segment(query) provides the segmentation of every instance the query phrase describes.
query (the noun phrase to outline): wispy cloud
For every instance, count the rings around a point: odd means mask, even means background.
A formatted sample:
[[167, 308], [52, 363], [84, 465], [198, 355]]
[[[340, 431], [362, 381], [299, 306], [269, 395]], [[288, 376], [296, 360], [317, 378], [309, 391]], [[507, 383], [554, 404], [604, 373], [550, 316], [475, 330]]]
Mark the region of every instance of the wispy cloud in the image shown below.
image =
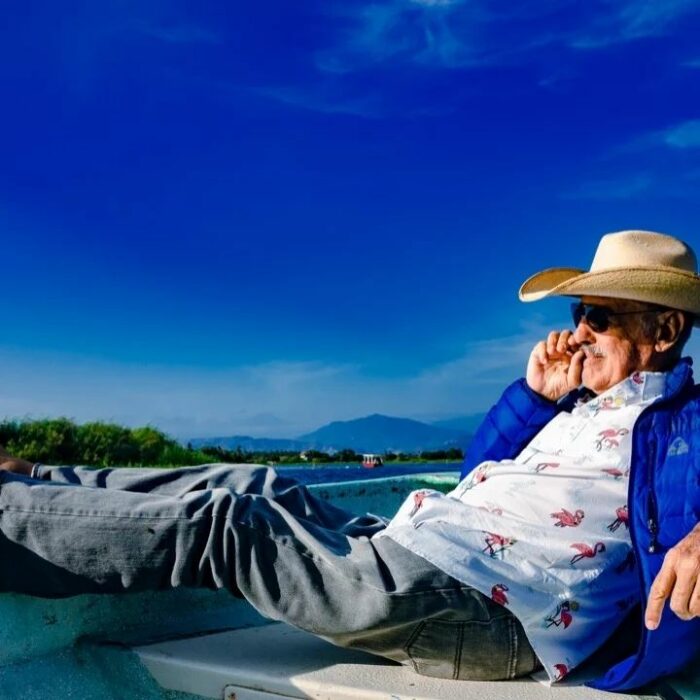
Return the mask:
[[698, 9], [697, 3], [692, 0], [665, 0], [665, 2], [651, 2], [647, 0], [628, 0], [624, 2], [597, 3], [599, 11], [591, 15], [589, 26], [581, 28], [577, 35], [573, 36], [570, 43], [573, 47], [588, 50], [602, 48], [607, 46], [667, 34], [675, 22], [684, 16]]
[[570, 1], [529, 3], [515, 7], [496, 8], [483, 0], [390, 0], [384, 3], [364, 2], [350, 8], [343, 6], [336, 18], [343, 25], [333, 45], [317, 53], [316, 64], [321, 71], [339, 74], [362, 70], [380, 64], [402, 63], [442, 68], [463, 68], [528, 62], [528, 57], [535, 59], [537, 51], [545, 47], [555, 47], [577, 51], [593, 51], [613, 45], [666, 34], [685, 15], [698, 11], [698, 5], [692, 0], [669, 0], [663, 3], [652, 3], [647, 0], [628, 0], [621, 2], [599, 0], [583, 5]]
[[365, 3], [350, 10], [343, 8], [337, 18], [343, 26], [334, 45], [316, 54], [316, 64], [319, 69], [329, 73], [342, 74], [364, 69], [377, 64], [402, 63], [435, 67], [452, 68], [483, 64], [490, 60], [493, 51], [500, 53], [503, 48], [490, 46], [479, 37], [484, 29], [493, 19], [479, 3], [460, 0], [391, 0], [383, 4]]
[[571, 190], [560, 195], [562, 199], [575, 200], [596, 200], [600, 201], [633, 199], [647, 192], [653, 184], [653, 179], [648, 173], [638, 173], [625, 178], [608, 179], [586, 182]]
[[616, 146], [603, 155], [603, 159], [615, 163], [618, 171], [628, 169], [631, 162], [635, 170], [631, 174], [614, 179], [586, 183], [561, 195], [565, 199], [620, 200], [633, 198], [653, 191], [654, 197], [675, 198], [697, 198], [698, 170], [693, 151], [700, 148], [700, 119], [690, 119], [642, 133], [629, 141]]
[[637, 136], [626, 143], [619, 145], [610, 151], [607, 155], [614, 158], [632, 153], [657, 152], [661, 149], [665, 150], [682, 151], [700, 147], [700, 119], [690, 119], [658, 129], [648, 131]]
[[80, 421], [100, 419], [131, 425], [153, 424], [179, 436], [245, 433], [256, 435], [272, 432], [294, 435], [313, 425], [330, 401], [343, 395], [336, 390], [347, 384], [354, 375], [353, 367], [313, 362], [300, 363], [280, 362], [215, 371], [192, 368], [159, 366], [143, 366], [102, 362], [86, 358], [36, 354], [30, 357], [7, 350], [0, 352], [0, 383], [4, 387], [0, 396], [0, 416], [35, 417], [66, 415]]
[[332, 420], [349, 419], [377, 412], [400, 416], [423, 415], [460, 415], [485, 410], [509, 381], [523, 373], [527, 356], [535, 341], [544, 335], [545, 329], [535, 324], [511, 336], [468, 344], [462, 356], [412, 375], [391, 378], [379, 377], [357, 366], [309, 362], [278, 362], [238, 368], [230, 371], [211, 371], [166, 367], [146, 367], [98, 362], [77, 357], [60, 357], [37, 354], [31, 357], [8, 350], [0, 351], [0, 417], [40, 417], [66, 415], [80, 421], [103, 419], [131, 425], [153, 424], [179, 437], [237, 434], [293, 437]]
[[690, 120], [669, 128], [659, 134], [664, 144], [670, 148], [677, 149], [683, 149], [700, 148], [700, 118], [694, 120]]
[[429, 7], [434, 7], [438, 6], [443, 7], [447, 7], [460, 4], [460, 0], [410, 0], [415, 4], [424, 6]]
[[[689, 0], [672, 0], [654, 7], [646, 0], [625, 0], [616, 4], [610, 0], [596, 0], [583, 4], [570, 0], [549, 0], [498, 6], [483, 0], [361, 0], [353, 3], [331, 3], [323, 6], [330, 19], [325, 44], [312, 53], [313, 72], [300, 82], [259, 86], [257, 93], [290, 107], [330, 114], [344, 114], [368, 118], [381, 118], [397, 112], [404, 116], [416, 116], [426, 107], [417, 108], [403, 89], [402, 72], [409, 68], [413, 77], [420, 79], [431, 71], [465, 71], [504, 66], [531, 67], [532, 81], [542, 89], [563, 91], [579, 73], [581, 56], [610, 46], [670, 32], [675, 22], [698, 7]], [[390, 82], [387, 90], [377, 89], [376, 71], [384, 71]], [[454, 110], [447, 96], [436, 110], [441, 114]], [[179, 38], [180, 32], [158, 30], [165, 40]], [[371, 80], [357, 82], [368, 70], [373, 72]]]

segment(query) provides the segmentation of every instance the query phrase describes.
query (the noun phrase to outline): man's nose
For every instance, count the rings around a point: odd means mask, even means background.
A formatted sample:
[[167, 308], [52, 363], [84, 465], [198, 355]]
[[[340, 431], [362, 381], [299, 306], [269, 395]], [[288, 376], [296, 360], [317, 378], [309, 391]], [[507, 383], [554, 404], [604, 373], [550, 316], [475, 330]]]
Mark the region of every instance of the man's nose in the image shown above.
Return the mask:
[[594, 343], [596, 340], [596, 336], [583, 318], [576, 328], [573, 334], [573, 338], [576, 343], [580, 345], [586, 343]]

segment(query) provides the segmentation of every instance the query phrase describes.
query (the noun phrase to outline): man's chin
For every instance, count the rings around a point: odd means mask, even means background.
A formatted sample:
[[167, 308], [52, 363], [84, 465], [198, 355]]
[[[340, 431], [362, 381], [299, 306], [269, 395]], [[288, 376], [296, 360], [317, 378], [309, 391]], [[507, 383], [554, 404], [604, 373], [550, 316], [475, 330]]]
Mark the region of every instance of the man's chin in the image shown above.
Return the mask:
[[589, 371], [587, 371], [584, 363], [584, 369], [582, 373], [582, 377], [581, 386], [597, 394], [604, 392], [608, 388], [607, 385], [597, 373]]

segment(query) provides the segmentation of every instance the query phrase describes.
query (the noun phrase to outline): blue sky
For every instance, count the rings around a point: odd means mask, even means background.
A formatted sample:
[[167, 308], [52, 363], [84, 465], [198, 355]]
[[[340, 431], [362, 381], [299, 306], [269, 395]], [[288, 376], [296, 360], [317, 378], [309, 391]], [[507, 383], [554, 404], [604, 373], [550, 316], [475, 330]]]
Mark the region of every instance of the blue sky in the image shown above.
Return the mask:
[[520, 305], [516, 288], [533, 271], [558, 264], [588, 267], [600, 234], [627, 227], [672, 232], [700, 250], [700, 6], [694, 2], [519, 2], [419, 0], [238, 3], [182, 2], [39, 3], [8, 5], [0, 32], [0, 126], [0, 217], [4, 279], [3, 332], [0, 342], [0, 415], [98, 418], [158, 426], [178, 436], [217, 434], [293, 435], [326, 422], [379, 412], [430, 420], [485, 410], [505, 383], [522, 372], [531, 345], [551, 327], [568, 323], [566, 300]]

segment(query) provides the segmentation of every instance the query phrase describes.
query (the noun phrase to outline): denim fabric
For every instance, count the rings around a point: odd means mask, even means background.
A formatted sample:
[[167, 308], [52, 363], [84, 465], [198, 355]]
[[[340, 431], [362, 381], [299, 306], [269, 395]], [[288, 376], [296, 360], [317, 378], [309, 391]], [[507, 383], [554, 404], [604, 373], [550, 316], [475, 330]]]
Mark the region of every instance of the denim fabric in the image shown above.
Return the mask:
[[225, 588], [246, 598], [261, 613], [322, 636], [339, 645], [365, 650], [408, 665], [424, 675], [465, 679], [506, 679], [531, 672], [538, 663], [520, 624], [510, 612], [387, 538], [370, 538], [385, 527], [385, 520], [373, 515], [354, 515], [312, 495], [305, 487], [266, 468], [225, 465], [210, 465], [177, 470], [137, 469], [37, 468], [34, 479], [7, 473], [0, 474], [0, 548], [4, 565], [0, 574], [0, 590], [54, 598], [84, 593], [114, 593], [185, 586]]

